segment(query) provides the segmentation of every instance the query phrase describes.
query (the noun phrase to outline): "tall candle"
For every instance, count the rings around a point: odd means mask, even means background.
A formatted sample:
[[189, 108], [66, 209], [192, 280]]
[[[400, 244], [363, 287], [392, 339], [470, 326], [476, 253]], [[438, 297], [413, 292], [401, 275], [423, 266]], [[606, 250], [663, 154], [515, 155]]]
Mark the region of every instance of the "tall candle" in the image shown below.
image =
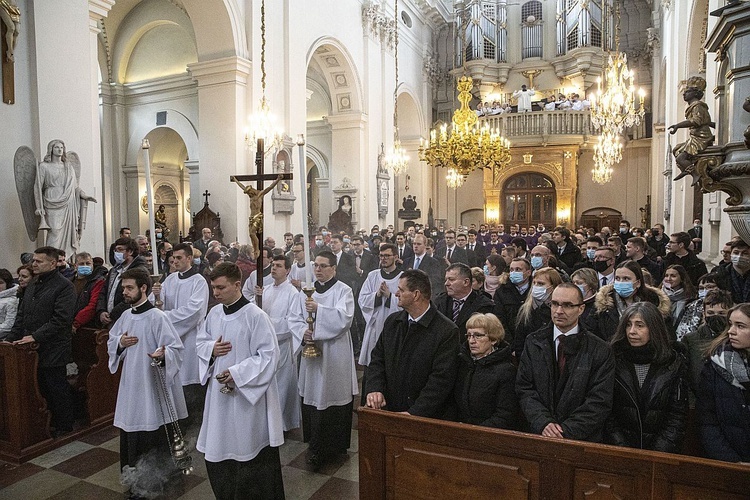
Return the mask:
[[311, 265], [311, 259], [308, 220], [308, 207], [306, 183], [305, 141], [304, 134], [298, 134], [296, 143], [299, 147], [300, 195], [301, 199], [303, 222], [303, 228], [302, 232], [304, 240], [305, 267], [306, 285], [308, 287], [312, 286], [313, 280]]
[[155, 215], [152, 188], [150, 162], [150, 158], [149, 154], [150, 144], [147, 138], [142, 140], [142, 148], [144, 152], [144, 158], [147, 200], [151, 246], [154, 256], [152, 266], [153, 275], [158, 275], [158, 259], [156, 253]]

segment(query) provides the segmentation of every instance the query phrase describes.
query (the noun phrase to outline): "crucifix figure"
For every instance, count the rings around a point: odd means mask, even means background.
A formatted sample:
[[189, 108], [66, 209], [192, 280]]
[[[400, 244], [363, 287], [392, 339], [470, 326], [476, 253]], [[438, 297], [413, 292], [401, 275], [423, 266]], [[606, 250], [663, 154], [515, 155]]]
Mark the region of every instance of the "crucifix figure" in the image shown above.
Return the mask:
[[[257, 264], [260, 254], [260, 246], [263, 240], [263, 197], [267, 194], [282, 180], [292, 180], [292, 173], [264, 174], [264, 160], [265, 148], [263, 139], [258, 139], [256, 153], [256, 175], [238, 175], [230, 177], [230, 181], [236, 183], [248, 197], [250, 202], [249, 233], [253, 247], [253, 253]], [[260, 268], [257, 273], [257, 285], [262, 288], [263, 280], [263, 272]], [[242, 181], [256, 181], [256, 187], [243, 184]], [[263, 181], [275, 181], [264, 189]], [[256, 303], [260, 308], [262, 297], [256, 296]]]
[[15, 102], [14, 75], [14, 53], [20, 28], [20, 19], [21, 13], [14, 0], [0, 0], [0, 33], [2, 39], [0, 42], [0, 59], [2, 68], [3, 102], [7, 104], [12, 104]]

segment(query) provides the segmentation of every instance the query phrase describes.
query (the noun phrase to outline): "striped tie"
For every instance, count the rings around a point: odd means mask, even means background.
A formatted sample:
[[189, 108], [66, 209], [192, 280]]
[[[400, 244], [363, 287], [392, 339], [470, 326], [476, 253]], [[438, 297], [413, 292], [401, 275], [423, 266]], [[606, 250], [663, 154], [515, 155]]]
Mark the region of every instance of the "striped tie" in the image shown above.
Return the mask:
[[453, 304], [453, 315], [452, 313], [453, 322], [456, 323], [461, 310], [462, 306], [465, 301], [463, 300], [458, 300], [454, 299]]

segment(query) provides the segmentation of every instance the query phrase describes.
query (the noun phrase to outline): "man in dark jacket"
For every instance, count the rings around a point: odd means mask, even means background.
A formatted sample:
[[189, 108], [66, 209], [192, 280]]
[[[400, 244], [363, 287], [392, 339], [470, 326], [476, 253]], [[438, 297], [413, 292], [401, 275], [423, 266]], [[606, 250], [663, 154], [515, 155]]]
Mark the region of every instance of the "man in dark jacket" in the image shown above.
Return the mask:
[[641, 237], [633, 237], [628, 240], [626, 244], [626, 257], [638, 263], [642, 269], [647, 269], [652, 276], [654, 283], [659, 283], [662, 277], [661, 266], [646, 255], [647, 247], [647, 243], [645, 239]]
[[492, 313], [495, 307], [494, 302], [489, 297], [472, 289], [472, 278], [471, 269], [466, 264], [454, 263], [447, 268], [445, 274], [445, 292], [437, 295], [433, 301], [440, 312], [454, 322], [459, 328], [458, 337], [460, 342], [465, 341], [466, 329], [466, 323], [473, 313], [477, 312], [484, 313]]
[[563, 227], [557, 227], [552, 234], [553, 240], [557, 247], [556, 257], [558, 261], [563, 264], [569, 269], [573, 269], [577, 263], [583, 260], [580, 250], [576, 244], [570, 239], [570, 230]]
[[371, 360], [365, 375], [366, 385], [365, 390], [367, 407], [398, 412], [407, 412], [412, 415], [435, 418], [442, 418], [450, 407], [456, 375], [459, 343], [457, 327], [430, 304], [431, 293], [429, 277], [421, 270], [407, 270], [401, 276], [396, 294], [403, 310], [393, 314], [386, 319], [382, 333], [371, 355]]
[[444, 267], [440, 261], [426, 254], [427, 237], [422, 234], [417, 234], [412, 242], [414, 255], [405, 259], [402, 267], [404, 270], [413, 269], [418, 269], [424, 271], [430, 277], [431, 288], [433, 296], [436, 296], [444, 290]]
[[670, 266], [678, 264], [684, 267], [694, 287], [697, 288], [699, 283], [699, 278], [708, 272], [706, 264], [691, 251], [688, 248], [691, 242], [690, 236], [685, 232], [678, 232], [670, 235], [668, 246], [668, 252], [663, 260], [663, 266], [665, 270]]
[[603, 429], [612, 407], [615, 367], [614, 357], [609, 344], [582, 329], [577, 321], [584, 309], [582, 293], [574, 284], [564, 283], [553, 290], [551, 305], [552, 324], [528, 336], [519, 363], [516, 388], [522, 410], [533, 432], [544, 436], [598, 442], [602, 440]]
[[32, 262], [34, 277], [26, 290], [13, 327], [6, 340], [21, 344], [38, 343], [39, 364], [37, 373], [40, 392], [46, 400], [52, 415], [52, 423], [55, 437], [71, 431], [74, 420], [71, 402], [71, 389], [66, 378], [66, 364], [70, 361], [72, 344], [72, 324], [75, 311], [76, 296], [72, 284], [57, 271], [58, 250], [52, 247], [42, 247], [35, 250]]
[[436, 244], [434, 255], [435, 258], [445, 263], [446, 267], [451, 264], [460, 262], [468, 265], [468, 256], [463, 248], [460, 248], [456, 243], [456, 233], [452, 229], [445, 232], [445, 246], [437, 246]]
[[106, 283], [102, 288], [97, 303], [97, 316], [102, 326], [107, 327], [111, 326], [130, 305], [124, 302], [122, 292], [121, 274], [127, 270], [137, 267], [142, 267], [150, 273], [145, 260], [139, 254], [139, 247], [135, 240], [130, 238], [121, 238], [115, 241], [115, 260], [119, 263], [110, 270]]

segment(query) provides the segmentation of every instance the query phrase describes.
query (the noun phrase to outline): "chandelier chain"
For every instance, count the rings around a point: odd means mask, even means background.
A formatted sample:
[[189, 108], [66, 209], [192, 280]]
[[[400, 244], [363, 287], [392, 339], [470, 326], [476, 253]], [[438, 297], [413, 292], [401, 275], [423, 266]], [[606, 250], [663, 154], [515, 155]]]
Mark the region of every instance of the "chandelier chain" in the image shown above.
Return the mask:
[[265, 0], [262, 0], [261, 3], [261, 79], [262, 95], [262, 99], [265, 103], [266, 78], [265, 65], [265, 59], [266, 37], [265, 30], [266, 32], [265, 19]]

